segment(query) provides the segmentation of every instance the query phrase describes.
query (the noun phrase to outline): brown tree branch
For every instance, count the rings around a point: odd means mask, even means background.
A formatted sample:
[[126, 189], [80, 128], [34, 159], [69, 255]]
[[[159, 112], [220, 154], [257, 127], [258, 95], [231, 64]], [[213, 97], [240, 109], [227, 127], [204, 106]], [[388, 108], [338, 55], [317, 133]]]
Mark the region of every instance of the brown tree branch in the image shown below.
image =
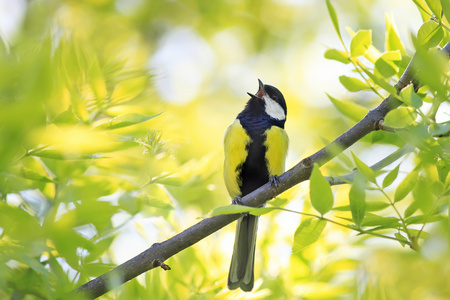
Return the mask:
[[[205, 219], [162, 243], [156, 243], [142, 253], [102, 275], [70, 292], [70, 296], [83, 296], [87, 299], [93, 299], [155, 267], [169, 267], [162, 263], [172, 256], [194, 244], [225, 226], [238, 219], [242, 215], [221, 215]], [[368, 112], [363, 119], [328, 145], [312, 155], [302, 160], [292, 168], [280, 176], [280, 185], [276, 194], [270, 184], [266, 184], [241, 199], [244, 205], [258, 207], [278, 194], [283, 192], [297, 184], [308, 179], [311, 173], [314, 163], [322, 165], [329, 161], [341, 152], [346, 149], [371, 132], [379, 129], [378, 125], [389, 111], [399, 106], [401, 102], [393, 95], [389, 95], [379, 106]], [[415, 74], [413, 58], [396, 86], [399, 92], [410, 83]], [[450, 42], [442, 50], [450, 56]]]

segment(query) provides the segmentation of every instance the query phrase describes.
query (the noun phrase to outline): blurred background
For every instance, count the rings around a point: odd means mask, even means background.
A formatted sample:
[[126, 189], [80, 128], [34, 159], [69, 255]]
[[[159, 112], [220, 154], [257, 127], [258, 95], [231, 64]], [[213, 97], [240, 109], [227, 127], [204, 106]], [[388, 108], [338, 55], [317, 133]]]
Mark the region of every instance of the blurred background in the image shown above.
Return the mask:
[[[290, 138], [288, 168], [320, 148], [356, 123], [343, 117], [332, 104], [326, 94], [372, 109], [381, 101], [373, 92], [349, 93], [339, 82], [339, 75], [352, 75], [351, 67], [323, 57], [328, 48], [342, 48], [329, 17], [325, 1], [301, 0], [187, 0], [183, 1], [143, 0], [50, 0], [44, 1], [0, 0], [0, 141], [0, 192], [3, 200], [0, 212], [0, 299], [28, 294], [27, 299], [54, 298], [138, 254], [156, 242], [161, 242], [206, 217], [213, 208], [231, 203], [222, 179], [222, 134], [248, 101], [247, 92], [256, 93], [259, 79], [280, 89], [287, 100], [288, 111], [286, 129]], [[393, 241], [360, 238], [353, 232], [329, 224], [318, 242], [303, 251], [291, 255], [293, 235], [301, 219], [299, 214], [280, 212], [262, 216], [259, 230], [254, 292], [246, 294], [225, 289], [234, 236], [234, 223], [166, 261], [172, 271], [153, 270], [105, 295], [102, 299], [146, 299], [150, 293], [154, 299], [226, 299], [231, 298], [266, 299], [444, 299], [439, 292], [450, 280], [449, 273], [437, 271], [445, 249], [440, 240], [425, 253], [416, 253]], [[392, 19], [409, 56], [414, 52], [410, 36], [416, 33], [423, 20], [413, 1], [408, 0], [332, 0], [337, 12], [344, 41], [348, 46], [352, 36], [345, 30], [371, 29], [375, 48], [384, 49], [386, 17]], [[350, 149], [370, 165], [394, 150], [395, 146], [358, 143]], [[298, 211], [308, 210], [308, 183], [303, 183], [280, 196], [289, 200], [286, 207]], [[348, 187], [333, 188], [336, 205], [348, 204]], [[344, 174], [349, 171], [339, 163], [331, 163], [322, 169], [323, 174]], [[434, 274], [439, 274], [439, 280], [422, 280]]]

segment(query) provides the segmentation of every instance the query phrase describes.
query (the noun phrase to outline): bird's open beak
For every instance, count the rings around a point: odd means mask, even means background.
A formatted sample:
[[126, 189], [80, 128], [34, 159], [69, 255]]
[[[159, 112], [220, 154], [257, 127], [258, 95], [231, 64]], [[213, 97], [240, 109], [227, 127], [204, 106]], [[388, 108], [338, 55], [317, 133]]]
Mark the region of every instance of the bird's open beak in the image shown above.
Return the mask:
[[257, 95], [250, 94], [252, 93], [246, 93], [249, 95], [253, 98], [262, 98], [264, 95], [265, 94], [264, 85], [260, 79], [258, 79], [259, 84], [259, 88], [257, 93], [255, 94]]

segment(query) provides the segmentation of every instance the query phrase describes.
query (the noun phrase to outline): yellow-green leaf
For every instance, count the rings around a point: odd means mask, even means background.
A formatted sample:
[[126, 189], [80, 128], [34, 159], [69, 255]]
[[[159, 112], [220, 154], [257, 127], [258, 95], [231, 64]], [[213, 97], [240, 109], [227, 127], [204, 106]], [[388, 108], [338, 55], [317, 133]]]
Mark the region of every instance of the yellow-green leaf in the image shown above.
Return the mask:
[[372, 31], [370, 30], [359, 30], [352, 39], [350, 45], [350, 49], [351, 57], [357, 57], [365, 54], [366, 52], [372, 44]]
[[368, 110], [368, 109], [365, 108], [352, 102], [346, 101], [347, 102], [341, 101], [339, 100], [327, 94], [327, 95], [331, 101], [338, 111], [347, 117], [356, 122], [360, 120], [367, 114]]
[[400, 96], [403, 102], [409, 106], [416, 108], [417, 108], [421, 107], [423, 103], [421, 98], [416, 94], [414, 90], [414, 86], [411, 84], [405, 88], [400, 92]]
[[160, 115], [160, 113], [152, 116], [144, 115], [136, 113], [125, 113], [103, 123], [99, 124], [96, 128], [101, 129], [105, 129], [109, 130], [116, 129], [141, 123]]
[[394, 202], [397, 202], [405, 198], [409, 192], [413, 189], [417, 182], [418, 178], [418, 172], [417, 170], [413, 170], [412, 172], [407, 175], [404, 179], [398, 186], [395, 192], [394, 198]]
[[421, 46], [424, 46], [425, 48], [429, 48], [437, 46], [440, 43], [444, 36], [444, 33], [441, 25], [432, 20], [431, 20], [422, 24], [417, 34], [417, 40]]
[[294, 237], [293, 247], [292, 251], [295, 253], [301, 251], [312, 244], [318, 240], [325, 227], [327, 222], [323, 220], [316, 220], [309, 218], [303, 219], [296, 231]]
[[310, 178], [310, 197], [312, 206], [322, 215], [323, 215], [330, 211], [333, 205], [333, 195], [330, 186], [328, 182], [321, 173], [318, 165], [315, 164], [312, 172]]
[[341, 83], [348, 91], [353, 92], [357, 92], [363, 90], [370, 90], [370, 86], [369, 86], [364, 82], [358, 79], [359, 78], [350, 77], [343, 75], [342, 74], [339, 78], [339, 80]]
[[415, 120], [417, 116], [417, 114], [413, 108], [409, 107], [399, 107], [399, 108], [392, 110], [386, 115], [384, 123], [385, 125], [397, 128], [400, 128], [405, 127], [412, 124]]
[[362, 223], [364, 219], [366, 207], [365, 196], [366, 179], [360, 174], [356, 174], [352, 185], [349, 194], [350, 207], [353, 221], [359, 227]]
[[385, 188], [391, 185], [396, 178], [397, 178], [399, 170], [400, 165], [397, 165], [397, 167], [390, 171], [386, 176], [383, 181], [382, 186], [384, 188]]
[[343, 63], [346, 64], [350, 63], [350, 60], [346, 52], [335, 49], [327, 49], [324, 54], [324, 57], [331, 60], [335, 60]]

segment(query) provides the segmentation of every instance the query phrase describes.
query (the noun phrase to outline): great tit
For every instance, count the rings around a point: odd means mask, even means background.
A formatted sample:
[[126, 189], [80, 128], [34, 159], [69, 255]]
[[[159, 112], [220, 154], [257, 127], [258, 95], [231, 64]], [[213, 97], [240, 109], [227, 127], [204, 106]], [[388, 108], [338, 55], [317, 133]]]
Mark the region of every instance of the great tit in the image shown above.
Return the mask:
[[[273, 86], [264, 84], [259, 80], [259, 89], [255, 95], [248, 93], [250, 97], [244, 109], [226, 130], [224, 137], [224, 152], [225, 156], [224, 167], [224, 178], [227, 189], [231, 197], [234, 198], [233, 203], [239, 203], [239, 199], [265, 184], [269, 182], [276, 185], [278, 178], [284, 171], [289, 140], [284, 128], [287, 112], [286, 102], [281, 92]], [[258, 217], [250, 215], [245, 215], [237, 221], [236, 234], [228, 280], [228, 288], [232, 290], [239, 287], [244, 291], [251, 291], [254, 284], [254, 262]]]

